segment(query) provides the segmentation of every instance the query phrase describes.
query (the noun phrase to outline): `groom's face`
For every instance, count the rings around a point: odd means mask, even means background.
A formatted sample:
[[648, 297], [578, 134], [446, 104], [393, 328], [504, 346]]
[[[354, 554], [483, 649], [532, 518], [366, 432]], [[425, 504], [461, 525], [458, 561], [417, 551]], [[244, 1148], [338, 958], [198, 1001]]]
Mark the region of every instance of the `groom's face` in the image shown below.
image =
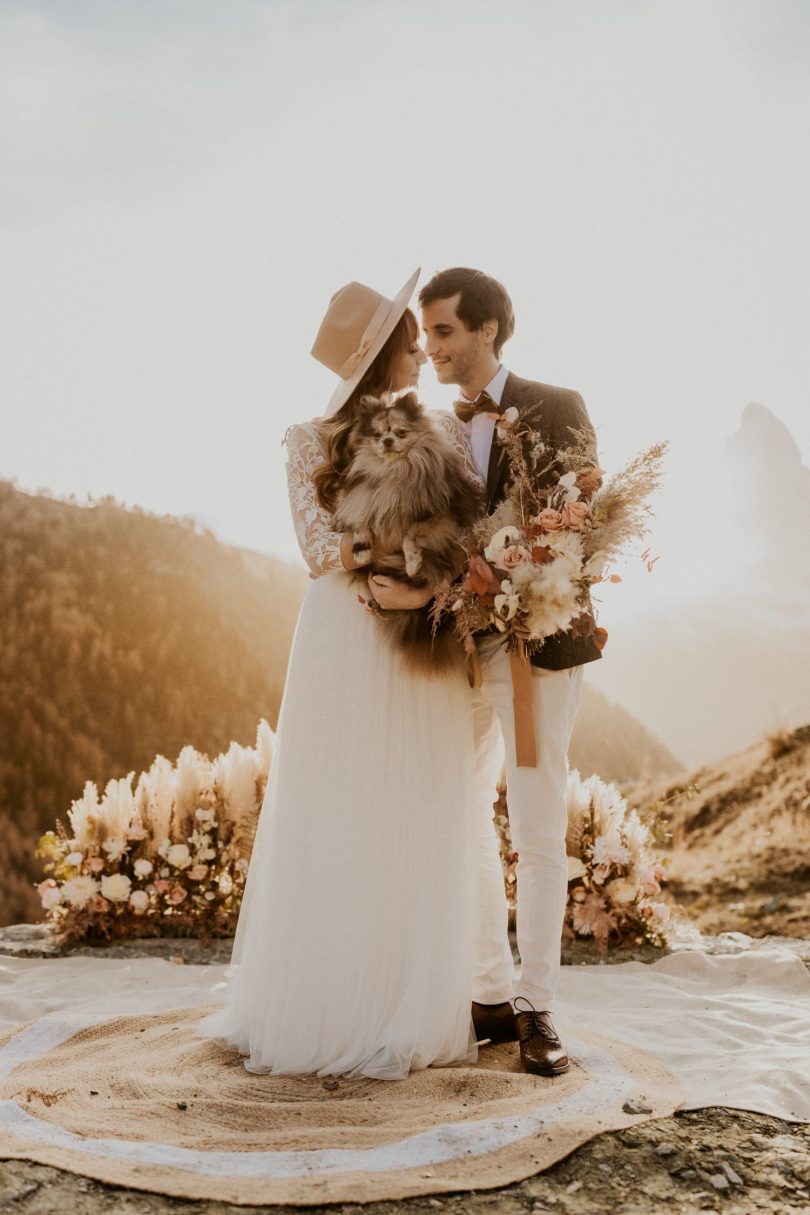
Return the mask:
[[447, 299], [439, 299], [425, 305], [422, 312], [422, 321], [426, 338], [425, 353], [432, 360], [439, 383], [464, 385], [475, 379], [477, 367], [492, 354], [492, 341], [487, 342], [484, 330], [470, 331], [458, 316], [456, 311], [460, 298], [459, 294]]

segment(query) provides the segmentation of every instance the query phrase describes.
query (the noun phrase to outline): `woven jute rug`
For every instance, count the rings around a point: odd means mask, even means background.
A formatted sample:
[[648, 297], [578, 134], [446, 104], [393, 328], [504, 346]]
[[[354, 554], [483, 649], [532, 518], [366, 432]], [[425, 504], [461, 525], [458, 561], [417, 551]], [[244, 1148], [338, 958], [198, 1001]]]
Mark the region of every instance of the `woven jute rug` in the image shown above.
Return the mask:
[[247, 1073], [239, 1055], [193, 1035], [193, 1025], [215, 1005], [153, 1014], [111, 1018], [78, 1013], [45, 1017], [0, 1036], [0, 1157], [30, 1159], [113, 1184], [180, 1197], [219, 1200], [237, 1204], [360, 1202], [501, 1186], [543, 1170], [598, 1133], [671, 1114], [683, 1100], [679, 1082], [660, 1062], [632, 1046], [568, 1026], [563, 1027], [573, 1066], [567, 1074], [548, 1080], [521, 1072], [515, 1045], [483, 1048], [476, 1066], [425, 1070], [397, 1082], [277, 1077]]

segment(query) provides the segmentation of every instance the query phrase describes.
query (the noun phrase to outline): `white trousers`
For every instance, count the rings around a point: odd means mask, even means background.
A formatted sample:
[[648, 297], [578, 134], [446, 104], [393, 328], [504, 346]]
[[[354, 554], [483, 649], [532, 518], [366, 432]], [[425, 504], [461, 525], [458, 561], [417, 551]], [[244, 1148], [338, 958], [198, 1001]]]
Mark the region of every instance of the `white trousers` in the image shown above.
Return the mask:
[[[562, 927], [567, 897], [566, 829], [567, 825], [566, 793], [569, 743], [581, 695], [583, 666], [556, 671], [532, 667], [533, 704], [538, 756], [537, 768], [516, 767], [512, 677], [508, 655], [498, 637], [484, 638], [478, 645], [483, 685], [472, 693], [476, 760], [473, 837], [477, 856], [473, 1000], [490, 1005], [525, 996], [537, 1010], [552, 1010], [559, 980]], [[493, 812], [497, 780], [505, 757], [509, 814], [513, 846], [519, 854], [517, 869], [517, 939], [521, 962], [520, 978], [516, 981], [507, 932], [507, 905]]]

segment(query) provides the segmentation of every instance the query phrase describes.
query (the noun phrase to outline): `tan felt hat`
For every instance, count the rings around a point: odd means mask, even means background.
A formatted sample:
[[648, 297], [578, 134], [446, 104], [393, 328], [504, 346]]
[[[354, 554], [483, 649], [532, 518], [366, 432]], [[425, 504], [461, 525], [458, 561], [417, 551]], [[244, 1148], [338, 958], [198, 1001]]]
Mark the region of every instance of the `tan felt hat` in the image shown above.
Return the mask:
[[332, 396], [323, 416], [331, 416], [346, 402], [364, 374], [380, 351], [407, 307], [421, 271], [418, 267], [392, 301], [362, 283], [352, 282], [339, 289], [332, 297], [311, 350], [313, 356], [340, 377], [340, 382]]

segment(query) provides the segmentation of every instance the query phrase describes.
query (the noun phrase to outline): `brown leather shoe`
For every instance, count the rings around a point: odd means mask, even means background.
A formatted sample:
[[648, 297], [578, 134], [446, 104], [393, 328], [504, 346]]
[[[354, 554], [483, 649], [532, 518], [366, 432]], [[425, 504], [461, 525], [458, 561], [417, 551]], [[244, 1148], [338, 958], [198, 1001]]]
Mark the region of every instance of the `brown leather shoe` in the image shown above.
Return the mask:
[[[553, 1076], [561, 1074], [569, 1069], [570, 1061], [554, 1028], [548, 1011], [536, 1011], [526, 998], [519, 997], [515, 1004], [515, 1019], [517, 1027], [521, 1061], [525, 1071], [536, 1075]], [[526, 1009], [518, 1008], [519, 1003], [526, 1005]]]
[[494, 1044], [516, 1041], [518, 1037], [514, 1014], [510, 1003], [506, 1002], [492, 1005], [472, 1002], [472, 1018], [477, 1042], [488, 1041]]

